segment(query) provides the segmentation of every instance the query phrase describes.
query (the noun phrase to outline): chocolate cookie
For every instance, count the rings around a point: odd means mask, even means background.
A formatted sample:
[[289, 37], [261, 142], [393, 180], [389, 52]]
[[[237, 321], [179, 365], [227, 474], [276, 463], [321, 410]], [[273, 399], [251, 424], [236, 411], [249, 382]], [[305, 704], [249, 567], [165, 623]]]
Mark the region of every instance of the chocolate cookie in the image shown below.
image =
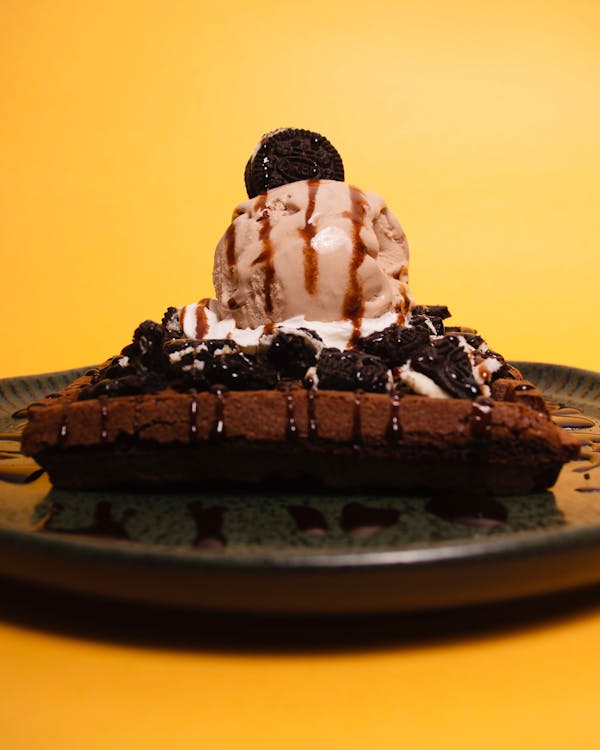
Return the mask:
[[301, 180], [311, 180], [326, 179], [344, 181], [344, 167], [339, 153], [325, 137], [315, 132], [301, 129], [284, 128], [274, 131], [265, 135], [246, 165], [244, 178], [248, 197], [252, 198], [273, 188]]

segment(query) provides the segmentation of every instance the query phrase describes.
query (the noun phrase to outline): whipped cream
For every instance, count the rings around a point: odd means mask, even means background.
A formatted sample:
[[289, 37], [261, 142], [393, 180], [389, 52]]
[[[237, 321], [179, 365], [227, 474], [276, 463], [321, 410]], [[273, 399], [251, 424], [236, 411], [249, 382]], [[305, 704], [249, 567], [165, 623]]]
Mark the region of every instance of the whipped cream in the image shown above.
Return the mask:
[[[212, 339], [229, 339], [235, 341], [244, 351], [251, 353], [256, 350], [260, 337], [277, 329], [289, 329], [296, 330], [304, 328], [314, 331], [322, 340], [325, 347], [343, 350], [347, 348], [355, 332], [354, 323], [349, 320], [327, 321], [307, 320], [304, 316], [298, 315], [274, 324], [261, 325], [255, 328], [237, 328], [234, 319], [230, 317], [219, 319], [215, 301], [211, 300], [204, 308], [206, 331], [203, 338]], [[362, 318], [360, 325], [360, 335], [365, 336], [381, 331], [398, 321], [398, 313], [388, 312], [376, 318]], [[182, 328], [187, 338], [197, 338], [198, 303], [193, 303], [182, 309]]]

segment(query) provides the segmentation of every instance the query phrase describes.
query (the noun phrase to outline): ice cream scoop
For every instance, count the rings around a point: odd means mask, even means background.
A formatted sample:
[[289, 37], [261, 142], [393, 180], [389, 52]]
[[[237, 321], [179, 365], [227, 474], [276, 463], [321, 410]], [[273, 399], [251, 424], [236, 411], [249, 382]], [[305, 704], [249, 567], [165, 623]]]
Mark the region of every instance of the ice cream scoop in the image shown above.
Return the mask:
[[402, 319], [410, 309], [411, 300], [408, 288], [408, 246], [402, 227], [378, 195], [335, 180], [303, 180], [275, 188], [239, 205], [235, 210], [233, 221], [216, 247], [213, 277], [220, 318], [233, 318], [238, 328], [253, 328], [299, 316], [309, 321], [349, 320], [358, 332], [362, 318], [377, 318], [386, 313], [395, 312]]

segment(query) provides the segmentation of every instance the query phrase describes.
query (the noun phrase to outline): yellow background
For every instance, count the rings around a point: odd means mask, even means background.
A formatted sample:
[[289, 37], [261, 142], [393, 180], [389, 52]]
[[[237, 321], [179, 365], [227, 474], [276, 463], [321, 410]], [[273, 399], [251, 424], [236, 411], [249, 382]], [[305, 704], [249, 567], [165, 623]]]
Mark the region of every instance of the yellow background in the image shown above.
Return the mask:
[[[549, 361], [600, 370], [598, 322], [600, 114], [599, 4], [583, 0], [486, 3], [469, 1], [271, 2], [157, 0], [0, 0], [0, 242], [2, 261], [0, 376], [39, 372], [94, 363], [119, 350], [140, 320], [212, 293], [210, 277], [213, 249], [244, 193], [242, 174], [246, 160], [261, 133], [282, 125], [305, 127], [325, 133], [343, 154], [348, 181], [383, 194], [407, 231], [411, 247], [411, 285], [418, 302], [449, 304], [457, 323], [475, 326], [509, 358]], [[445, 642], [442, 618], [437, 639], [339, 651], [248, 653], [225, 649], [134, 645], [146, 623], [136, 622], [124, 642], [46, 629], [36, 618], [3, 617], [10, 594], [0, 600], [0, 748], [128, 747], [301, 748], [598, 748], [600, 617], [598, 605], [565, 616]], [[82, 613], [76, 605], [64, 617], [73, 624]]]
[[329, 137], [344, 157], [348, 181], [383, 194], [406, 230], [411, 248], [411, 286], [417, 302], [449, 305], [456, 323], [477, 327], [507, 357], [560, 363], [600, 370], [600, 336], [598, 332], [600, 111], [599, 3], [582, 0], [510, 0], [500, 3], [386, 0], [332, 2], [157, 0], [0, 0], [0, 243], [3, 264], [1, 376], [38, 372], [96, 363], [121, 349], [140, 320], [160, 317], [167, 306], [184, 304], [213, 293], [210, 275], [214, 247], [229, 221], [233, 207], [244, 198], [243, 167], [261, 133], [283, 125], [313, 128]]

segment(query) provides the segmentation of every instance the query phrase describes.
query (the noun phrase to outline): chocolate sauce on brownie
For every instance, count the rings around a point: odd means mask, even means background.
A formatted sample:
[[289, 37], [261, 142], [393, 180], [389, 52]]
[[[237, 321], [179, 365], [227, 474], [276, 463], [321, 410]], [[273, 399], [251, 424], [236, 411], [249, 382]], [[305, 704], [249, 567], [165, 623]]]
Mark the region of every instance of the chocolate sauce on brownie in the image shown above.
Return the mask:
[[388, 443], [395, 444], [399, 441], [402, 436], [402, 432], [399, 420], [399, 412], [400, 396], [397, 394], [392, 394], [390, 402], [390, 415], [386, 431], [386, 438]]
[[68, 404], [65, 404], [63, 407], [59, 426], [57, 436], [57, 443], [58, 447], [65, 447], [68, 436]]
[[353, 410], [352, 439], [353, 447], [356, 449], [360, 449], [363, 445], [364, 442], [362, 432], [361, 407], [362, 390], [357, 390], [354, 395]]
[[219, 441], [226, 438], [227, 434], [224, 419], [224, 401], [223, 390], [218, 387], [214, 389], [211, 389], [215, 396], [215, 410], [214, 419], [210, 433], [210, 440], [214, 442]]
[[308, 434], [308, 440], [315, 440], [318, 436], [318, 428], [316, 410], [316, 402], [315, 404], [316, 396], [315, 391], [311, 382], [309, 390], [307, 392], [307, 412]]
[[135, 397], [134, 403], [133, 418], [133, 423], [132, 425], [134, 433], [140, 425], [140, 413], [143, 406], [144, 400], [144, 394], [140, 394]]
[[472, 402], [470, 420], [470, 424], [471, 436], [477, 440], [484, 440], [488, 437], [491, 430], [492, 405], [491, 401], [484, 399], [479, 399]]
[[196, 440], [198, 437], [198, 403], [197, 396], [196, 392], [193, 391], [189, 407], [189, 418], [190, 416], [189, 434], [190, 440]]
[[285, 394], [286, 402], [286, 414], [287, 418], [286, 431], [286, 438], [289, 440], [295, 440], [298, 436], [298, 431], [295, 417], [295, 413], [293, 395], [290, 390], [287, 390]]
[[98, 399], [100, 407], [100, 437], [102, 442], [106, 442], [108, 438], [107, 424], [108, 416], [108, 396], [104, 395], [100, 395]]

